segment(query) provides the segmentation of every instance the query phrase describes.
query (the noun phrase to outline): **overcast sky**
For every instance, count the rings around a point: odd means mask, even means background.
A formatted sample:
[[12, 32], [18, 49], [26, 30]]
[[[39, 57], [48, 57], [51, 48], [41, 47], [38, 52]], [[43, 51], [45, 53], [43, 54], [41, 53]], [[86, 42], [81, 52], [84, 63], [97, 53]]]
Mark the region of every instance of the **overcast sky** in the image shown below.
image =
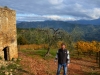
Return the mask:
[[64, 20], [64, 21], [68, 20], [72, 20], [87, 19], [85, 20], [90, 19], [96, 19], [100, 18], [100, 0], [0, 0], [0, 6], [7, 6], [12, 9], [15, 10], [16, 10], [17, 14], [17, 20], [22, 21], [35, 21], [50, 20]]

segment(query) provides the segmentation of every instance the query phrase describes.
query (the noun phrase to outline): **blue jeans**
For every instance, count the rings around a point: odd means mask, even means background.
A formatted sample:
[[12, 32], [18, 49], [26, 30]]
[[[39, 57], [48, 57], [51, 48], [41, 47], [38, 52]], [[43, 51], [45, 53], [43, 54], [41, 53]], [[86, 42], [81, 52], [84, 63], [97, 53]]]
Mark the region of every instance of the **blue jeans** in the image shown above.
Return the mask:
[[59, 64], [58, 62], [58, 67], [57, 74], [55, 75], [60, 75], [61, 68], [63, 67], [63, 72], [64, 70], [63, 75], [65, 75], [67, 74], [67, 64], [66, 63], [64, 64]]

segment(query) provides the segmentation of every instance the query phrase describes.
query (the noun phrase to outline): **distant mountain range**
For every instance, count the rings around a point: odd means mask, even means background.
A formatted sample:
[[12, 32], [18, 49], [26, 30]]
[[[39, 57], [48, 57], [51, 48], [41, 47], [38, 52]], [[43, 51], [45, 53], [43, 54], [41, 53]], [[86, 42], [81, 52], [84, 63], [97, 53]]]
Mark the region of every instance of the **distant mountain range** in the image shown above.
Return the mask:
[[56, 28], [64, 29], [66, 31], [70, 32], [71, 31], [76, 27], [78, 27], [82, 29], [89, 29], [90, 28], [91, 30], [91, 27], [96, 28], [100, 28], [100, 22], [99, 24], [100, 20], [100, 19], [96, 19], [98, 20], [85, 20], [71, 21], [56, 21], [52, 20], [44, 21], [37, 21], [29, 22], [21, 21], [17, 21], [17, 28], [53, 28], [58, 29]]
[[87, 40], [90, 41], [95, 40], [100, 41], [100, 19], [96, 19], [98, 20], [86, 20], [72, 21], [67, 21], [69, 22], [65, 21], [41, 21], [31, 22], [17, 21], [17, 28], [52, 28], [59, 29], [57, 28], [62, 29], [70, 33], [70, 32], [73, 33], [73, 37], [76, 38], [80, 35], [81, 36], [85, 39], [83, 40]]
[[[58, 22], [66, 22], [74, 24], [78, 24], [87, 25], [100, 25], [100, 17], [99, 19], [89, 20], [82, 20], [70, 21], [57, 21], [53, 20], [43, 21], [32, 21], [35, 22], [40, 22], [38, 23], [45, 22], [55, 22], [53, 21]], [[26, 21], [17, 21], [17, 24], [23, 22], [28, 22]], [[31, 21], [31, 23], [32, 23], [32, 22]]]
[[70, 23], [83, 24], [88, 25], [86, 24], [95, 25], [100, 25], [100, 17], [99, 19], [89, 20], [83, 20], [71, 21], [67, 21]]
[[63, 29], [69, 31], [71, 29], [68, 27], [72, 26], [70, 27], [73, 28], [75, 27], [75, 24], [67, 23], [69, 22], [59, 21], [38, 21], [36, 22], [23, 22], [17, 23], [17, 28], [56, 28], [57, 29], [58, 28]]

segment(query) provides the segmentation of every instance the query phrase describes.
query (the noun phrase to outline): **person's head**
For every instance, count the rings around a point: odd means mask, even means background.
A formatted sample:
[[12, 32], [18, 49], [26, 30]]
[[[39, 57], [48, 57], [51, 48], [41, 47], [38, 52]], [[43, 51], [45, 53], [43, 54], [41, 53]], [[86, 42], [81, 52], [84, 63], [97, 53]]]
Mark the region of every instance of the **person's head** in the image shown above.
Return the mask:
[[65, 49], [66, 47], [65, 43], [62, 43], [61, 46], [62, 49]]

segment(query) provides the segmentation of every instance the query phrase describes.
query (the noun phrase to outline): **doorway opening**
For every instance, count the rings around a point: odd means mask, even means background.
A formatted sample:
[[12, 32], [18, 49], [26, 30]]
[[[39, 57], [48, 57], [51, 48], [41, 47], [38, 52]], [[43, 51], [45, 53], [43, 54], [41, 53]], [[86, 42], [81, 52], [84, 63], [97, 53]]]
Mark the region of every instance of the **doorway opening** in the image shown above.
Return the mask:
[[9, 47], [6, 47], [3, 49], [4, 53], [4, 57], [5, 61], [9, 60], [10, 59], [9, 52]]

